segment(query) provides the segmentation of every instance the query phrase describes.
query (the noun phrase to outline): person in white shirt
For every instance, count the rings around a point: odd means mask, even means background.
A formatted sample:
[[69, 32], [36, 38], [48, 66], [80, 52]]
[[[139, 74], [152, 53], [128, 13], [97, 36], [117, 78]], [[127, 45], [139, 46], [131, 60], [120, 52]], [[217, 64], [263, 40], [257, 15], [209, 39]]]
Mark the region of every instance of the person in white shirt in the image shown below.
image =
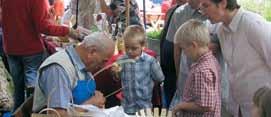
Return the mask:
[[213, 23], [223, 22], [220, 26], [218, 34], [223, 56], [228, 66], [231, 91], [232, 97], [232, 102], [231, 107], [234, 116], [245, 117], [251, 117], [252, 103], [252, 98], [255, 91], [267, 83], [271, 83], [271, 24], [268, 22], [261, 16], [252, 12], [244, 10], [238, 5], [236, 0], [204, 0], [201, 5], [201, 10], [209, 19]]

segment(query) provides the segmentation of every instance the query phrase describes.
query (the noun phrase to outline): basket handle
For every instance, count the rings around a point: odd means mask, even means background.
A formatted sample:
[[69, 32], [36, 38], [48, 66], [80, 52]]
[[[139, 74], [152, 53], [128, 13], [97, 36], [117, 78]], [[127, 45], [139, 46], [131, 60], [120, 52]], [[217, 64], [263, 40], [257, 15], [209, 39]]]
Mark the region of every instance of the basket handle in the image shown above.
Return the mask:
[[[57, 117], [61, 117], [61, 114], [60, 116], [59, 112], [52, 108], [46, 108], [42, 110], [37, 114], [41, 114], [46, 111], [50, 111], [54, 112], [57, 116]], [[48, 114], [48, 113], [47, 112], [47, 114]]]

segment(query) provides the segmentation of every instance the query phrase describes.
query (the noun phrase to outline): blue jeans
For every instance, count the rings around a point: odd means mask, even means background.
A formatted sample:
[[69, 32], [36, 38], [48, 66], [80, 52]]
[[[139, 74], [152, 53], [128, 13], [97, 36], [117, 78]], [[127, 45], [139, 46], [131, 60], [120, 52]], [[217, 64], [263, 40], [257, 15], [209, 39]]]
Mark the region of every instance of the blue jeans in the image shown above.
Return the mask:
[[42, 52], [37, 54], [24, 56], [24, 55], [20, 56], [14, 55], [8, 55], [8, 57], [7, 57], [10, 69], [11, 75], [12, 76], [15, 87], [14, 98], [15, 105], [14, 106], [14, 110], [15, 110], [24, 102], [25, 98], [25, 88], [34, 88], [37, 80], [37, 71], [39, 67], [47, 55], [45, 52]]

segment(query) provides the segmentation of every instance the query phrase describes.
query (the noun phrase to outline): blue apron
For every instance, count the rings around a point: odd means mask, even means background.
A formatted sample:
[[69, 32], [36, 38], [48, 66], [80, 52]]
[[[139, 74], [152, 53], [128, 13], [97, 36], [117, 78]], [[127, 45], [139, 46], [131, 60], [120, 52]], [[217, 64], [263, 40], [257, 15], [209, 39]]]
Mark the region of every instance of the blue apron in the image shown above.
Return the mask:
[[88, 79], [90, 80], [78, 80], [77, 82], [77, 86], [73, 89], [72, 93], [73, 97], [73, 100], [75, 104], [80, 104], [78, 105], [82, 104], [93, 96], [95, 92], [96, 86], [95, 81], [92, 79]]
[[[73, 60], [72, 62], [76, 70], [77, 77], [78, 77], [79, 79], [80, 75], [85, 75], [81, 77], [83, 77], [86, 79], [82, 80], [78, 79], [77, 81], [77, 85], [73, 88], [72, 92], [73, 102], [74, 104], [78, 104], [78, 105], [82, 104], [93, 96], [95, 92], [96, 86], [95, 80], [94, 80], [92, 76], [88, 76], [90, 75], [86, 73], [88, 72], [81, 72], [77, 66], [73, 62]], [[72, 60], [72, 57], [69, 53], [69, 52], [66, 51], [68, 54], [71, 60]]]

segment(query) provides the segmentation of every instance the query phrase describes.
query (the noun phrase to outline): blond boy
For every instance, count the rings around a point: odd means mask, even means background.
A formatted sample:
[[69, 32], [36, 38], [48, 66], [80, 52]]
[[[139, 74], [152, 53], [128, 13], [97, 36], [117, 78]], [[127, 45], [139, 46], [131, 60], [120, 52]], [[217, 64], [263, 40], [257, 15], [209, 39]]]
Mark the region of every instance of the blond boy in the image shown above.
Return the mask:
[[185, 54], [189, 59], [193, 61], [193, 64], [191, 65], [187, 81], [186, 79], [185, 86], [183, 96], [183, 101], [175, 106], [172, 113], [185, 117], [189, 116], [206, 117], [220, 117], [221, 102], [220, 95], [220, 88], [219, 67], [218, 63], [210, 50], [209, 51], [208, 45], [210, 41], [209, 33], [207, 28], [202, 21], [194, 20], [189, 20], [180, 27], [176, 33], [174, 43], [181, 47]]
[[125, 113], [132, 115], [133, 115], [138, 111], [142, 109], [151, 108], [152, 108], [152, 98], [154, 82], [161, 82], [164, 80], [164, 76], [158, 63], [155, 58], [143, 52], [143, 49], [146, 43], [146, 37], [144, 29], [141, 27], [136, 25], [132, 25], [128, 27], [127, 27], [125, 31], [123, 36], [125, 47], [125, 49], [126, 53], [118, 59], [120, 60], [129, 59], [133, 59], [136, 61], [133, 63], [128, 63], [121, 65], [120, 75], [122, 86], [122, 90], [124, 95], [124, 99], [122, 101], [122, 105], [124, 109]]

